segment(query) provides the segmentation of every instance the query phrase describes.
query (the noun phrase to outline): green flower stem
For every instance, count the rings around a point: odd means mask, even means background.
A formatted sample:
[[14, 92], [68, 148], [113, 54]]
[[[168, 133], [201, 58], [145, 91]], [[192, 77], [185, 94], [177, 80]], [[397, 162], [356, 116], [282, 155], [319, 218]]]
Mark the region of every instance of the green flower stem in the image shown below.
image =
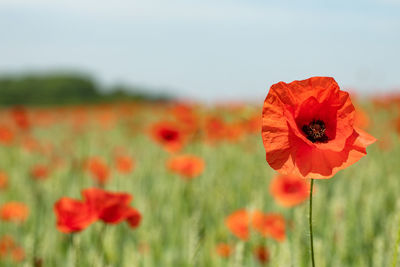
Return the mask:
[[313, 189], [314, 179], [311, 179], [310, 187], [309, 204], [309, 221], [310, 239], [311, 257], [312, 263], [312, 267], [315, 267], [314, 252], [313, 241], [313, 237], [312, 220], [312, 195]]

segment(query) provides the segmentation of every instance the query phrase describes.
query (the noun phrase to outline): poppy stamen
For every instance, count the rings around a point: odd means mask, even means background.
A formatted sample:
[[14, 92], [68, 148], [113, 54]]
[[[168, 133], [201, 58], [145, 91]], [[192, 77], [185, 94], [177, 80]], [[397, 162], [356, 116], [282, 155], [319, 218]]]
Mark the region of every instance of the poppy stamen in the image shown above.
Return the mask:
[[328, 142], [328, 137], [325, 133], [326, 129], [325, 124], [322, 120], [317, 120], [313, 119], [308, 125], [303, 125], [302, 130], [306, 135], [308, 140], [309, 140], [314, 143], [324, 143]]

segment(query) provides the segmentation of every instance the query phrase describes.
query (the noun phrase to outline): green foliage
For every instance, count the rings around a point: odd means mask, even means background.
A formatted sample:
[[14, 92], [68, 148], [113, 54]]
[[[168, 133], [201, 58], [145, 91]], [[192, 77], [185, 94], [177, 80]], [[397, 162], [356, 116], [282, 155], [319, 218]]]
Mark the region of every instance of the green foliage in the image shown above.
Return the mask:
[[74, 74], [54, 73], [56, 74], [38, 75], [34, 74], [15, 76], [8, 75], [0, 77], [0, 105], [6, 106], [13, 105], [55, 105], [80, 104], [120, 100], [141, 101], [164, 100], [168, 97], [158, 97], [126, 87], [120, 86], [106, 90], [110, 93], [101, 93], [99, 86], [92, 78], [81, 74]]

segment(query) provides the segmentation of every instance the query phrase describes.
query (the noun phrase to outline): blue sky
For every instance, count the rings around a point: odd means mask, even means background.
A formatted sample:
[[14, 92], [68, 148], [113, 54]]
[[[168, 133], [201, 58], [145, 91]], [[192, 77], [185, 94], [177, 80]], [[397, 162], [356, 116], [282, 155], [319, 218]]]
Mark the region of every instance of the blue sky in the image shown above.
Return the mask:
[[400, 0], [308, 1], [213, 1], [163, 0], [153, 1], [117, 0], [111, 1], [87, 0], [0, 0], [0, 72], [68, 70], [81, 70], [91, 74], [105, 85], [123, 83], [144, 86], [183, 97], [206, 101], [237, 100], [263, 101], [270, 85], [281, 80], [286, 82], [318, 75], [334, 77], [342, 88], [353, 88], [361, 93], [372, 93], [400, 89]]

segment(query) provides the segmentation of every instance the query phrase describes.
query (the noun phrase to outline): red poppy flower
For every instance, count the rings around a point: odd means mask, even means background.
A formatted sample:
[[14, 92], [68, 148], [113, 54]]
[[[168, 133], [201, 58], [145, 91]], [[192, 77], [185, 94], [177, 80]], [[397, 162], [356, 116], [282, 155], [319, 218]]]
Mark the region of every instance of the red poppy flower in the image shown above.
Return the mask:
[[227, 128], [225, 122], [221, 119], [217, 117], [208, 117], [210, 118], [206, 118], [205, 125], [205, 132], [207, 141], [212, 142], [220, 141], [224, 139], [227, 135]]
[[256, 247], [253, 252], [256, 259], [262, 264], [264, 264], [268, 262], [269, 260], [269, 252], [267, 248], [261, 245], [261, 246]]
[[34, 179], [39, 180], [43, 180], [47, 178], [48, 176], [49, 171], [47, 166], [39, 164], [34, 166], [33, 166], [31, 170], [31, 175]]
[[219, 256], [223, 258], [228, 258], [232, 253], [232, 248], [229, 244], [223, 243], [219, 243], [216, 248], [216, 251]]
[[126, 220], [130, 227], [134, 229], [135, 228], [139, 226], [141, 221], [142, 216], [141, 215], [139, 211], [133, 208], [130, 208], [126, 214]]
[[183, 103], [175, 103], [171, 108], [171, 112], [174, 117], [179, 121], [191, 120], [191, 119], [194, 115], [194, 108], [190, 105]]
[[123, 156], [121, 155], [115, 157], [115, 164], [116, 168], [119, 172], [123, 174], [127, 174], [131, 172], [133, 170], [134, 166], [134, 161], [131, 157], [127, 156]]
[[28, 207], [23, 203], [19, 202], [10, 202], [3, 204], [0, 208], [0, 219], [6, 221], [13, 222], [17, 222], [17, 223], [26, 221], [28, 217], [29, 211]]
[[291, 175], [279, 175], [274, 177], [270, 184], [270, 193], [280, 205], [287, 207], [291, 207], [299, 204], [306, 200], [309, 196], [309, 185], [308, 181], [299, 177]]
[[63, 197], [55, 203], [54, 207], [54, 211], [56, 215], [57, 219], [57, 228], [60, 232], [67, 233], [77, 232], [83, 230], [91, 224], [97, 220], [97, 215], [91, 207], [84, 202], [65, 197]]
[[162, 121], [155, 124], [151, 127], [151, 135], [154, 141], [160, 144], [169, 152], [175, 152], [179, 151], [182, 147], [184, 143], [184, 135], [182, 131], [178, 125], [174, 123], [165, 121]]
[[255, 211], [252, 216], [252, 224], [255, 230], [265, 237], [269, 237], [273, 238], [278, 241], [283, 241], [285, 238], [285, 219], [281, 215], [272, 213], [268, 214], [265, 214], [259, 211]]
[[14, 248], [11, 253], [12, 257], [12, 260], [15, 262], [20, 262], [24, 261], [26, 256], [25, 251], [22, 247], [18, 246]]
[[14, 138], [14, 134], [8, 127], [4, 126], [0, 126], [0, 143], [6, 145], [7, 145], [11, 144]]
[[95, 188], [90, 188], [82, 191], [82, 193], [84, 200], [80, 201], [68, 198], [62, 198], [56, 203], [54, 208], [57, 218], [57, 228], [62, 232], [67, 233], [81, 231], [97, 220], [101, 220], [106, 223], [111, 224], [116, 224], [123, 221], [127, 222], [131, 228], [135, 228], [140, 224], [141, 218], [141, 214], [135, 209], [129, 206], [132, 196], [126, 193], [115, 193]]
[[22, 130], [29, 130], [30, 128], [30, 121], [29, 119], [27, 110], [25, 108], [21, 106], [22, 107], [16, 107], [11, 110], [11, 115], [14, 120], [15, 124]]
[[248, 133], [251, 134], [259, 134], [259, 131], [260, 133], [262, 127], [261, 125], [262, 119], [260, 115], [258, 114], [256, 115], [254, 115], [246, 120], [243, 125], [243, 126]]
[[25, 250], [21, 247], [15, 243], [14, 239], [10, 236], [8, 235], [4, 235], [0, 240], [0, 260], [5, 258], [9, 255], [11, 255], [11, 259], [15, 262], [20, 262], [24, 260], [25, 258]]
[[229, 230], [237, 237], [243, 240], [248, 240], [249, 236], [249, 231], [250, 217], [249, 213], [246, 210], [242, 209], [236, 211], [230, 215], [226, 218], [225, 223]]
[[86, 164], [87, 167], [92, 176], [92, 178], [98, 182], [101, 185], [105, 184], [108, 180], [110, 176], [109, 175], [110, 172], [108, 167], [104, 161], [101, 158], [97, 157], [93, 157], [88, 160]]
[[302, 177], [320, 179], [332, 177], [336, 172], [347, 167], [366, 155], [366, 147], [375, 142], [375, 138], [361, 130], [354, 127], [355, 110], [348, 93], [341, 91], [333, 78], [325, 77], [314, 77], [307, 80], [297, 81], [287, 84], [282, 82], [272, 85], [270, 90], [265, 100], [263, 109], [262, 136], [266, 154], [266, 159], [272, 168], [283, 174], [295, 174]]
[[189, 135], [193, 134], [198, 130], [199, 126], [199, 120], [193, 106], [186, 104], [181, 103], [177, 103], [172, 107], [171, 112], [181, 127], [183, 132], [187, 135]]
[[167, 166], [169, 170], [180, 175], [185, 178], [190, 179], [194, 178], [198, 176], [203, 172], [205, 164], [203, 159], [193, 155], [187, 155], [189, 154], [185, 155], [182, 155], [176, 156], [172, 158], [167, 161]]
[[242, 137], [244, 133], [243, 128], [243, 124], [241, 123], [231, 123], [225, 125], [225, 139], [231, 142], [237, 142]]
[[91, 188], [83, 191], [82, 194], [85, 201], [98, 216], [98, 218], [102, 220], [107, 223], [116, 224], [126, 219], [131, 211], [129, 206], [128, 206], [132, 199], [132, 196], [126, 193], [118, 193], [108, 192], [104, 190], [96, 188]]
[[5, 235], [1, 237], [0, 242], [0, 259], [5, 257], [11, 249], [13, 249], [15, 245], [15, 242], [11, 235]]

